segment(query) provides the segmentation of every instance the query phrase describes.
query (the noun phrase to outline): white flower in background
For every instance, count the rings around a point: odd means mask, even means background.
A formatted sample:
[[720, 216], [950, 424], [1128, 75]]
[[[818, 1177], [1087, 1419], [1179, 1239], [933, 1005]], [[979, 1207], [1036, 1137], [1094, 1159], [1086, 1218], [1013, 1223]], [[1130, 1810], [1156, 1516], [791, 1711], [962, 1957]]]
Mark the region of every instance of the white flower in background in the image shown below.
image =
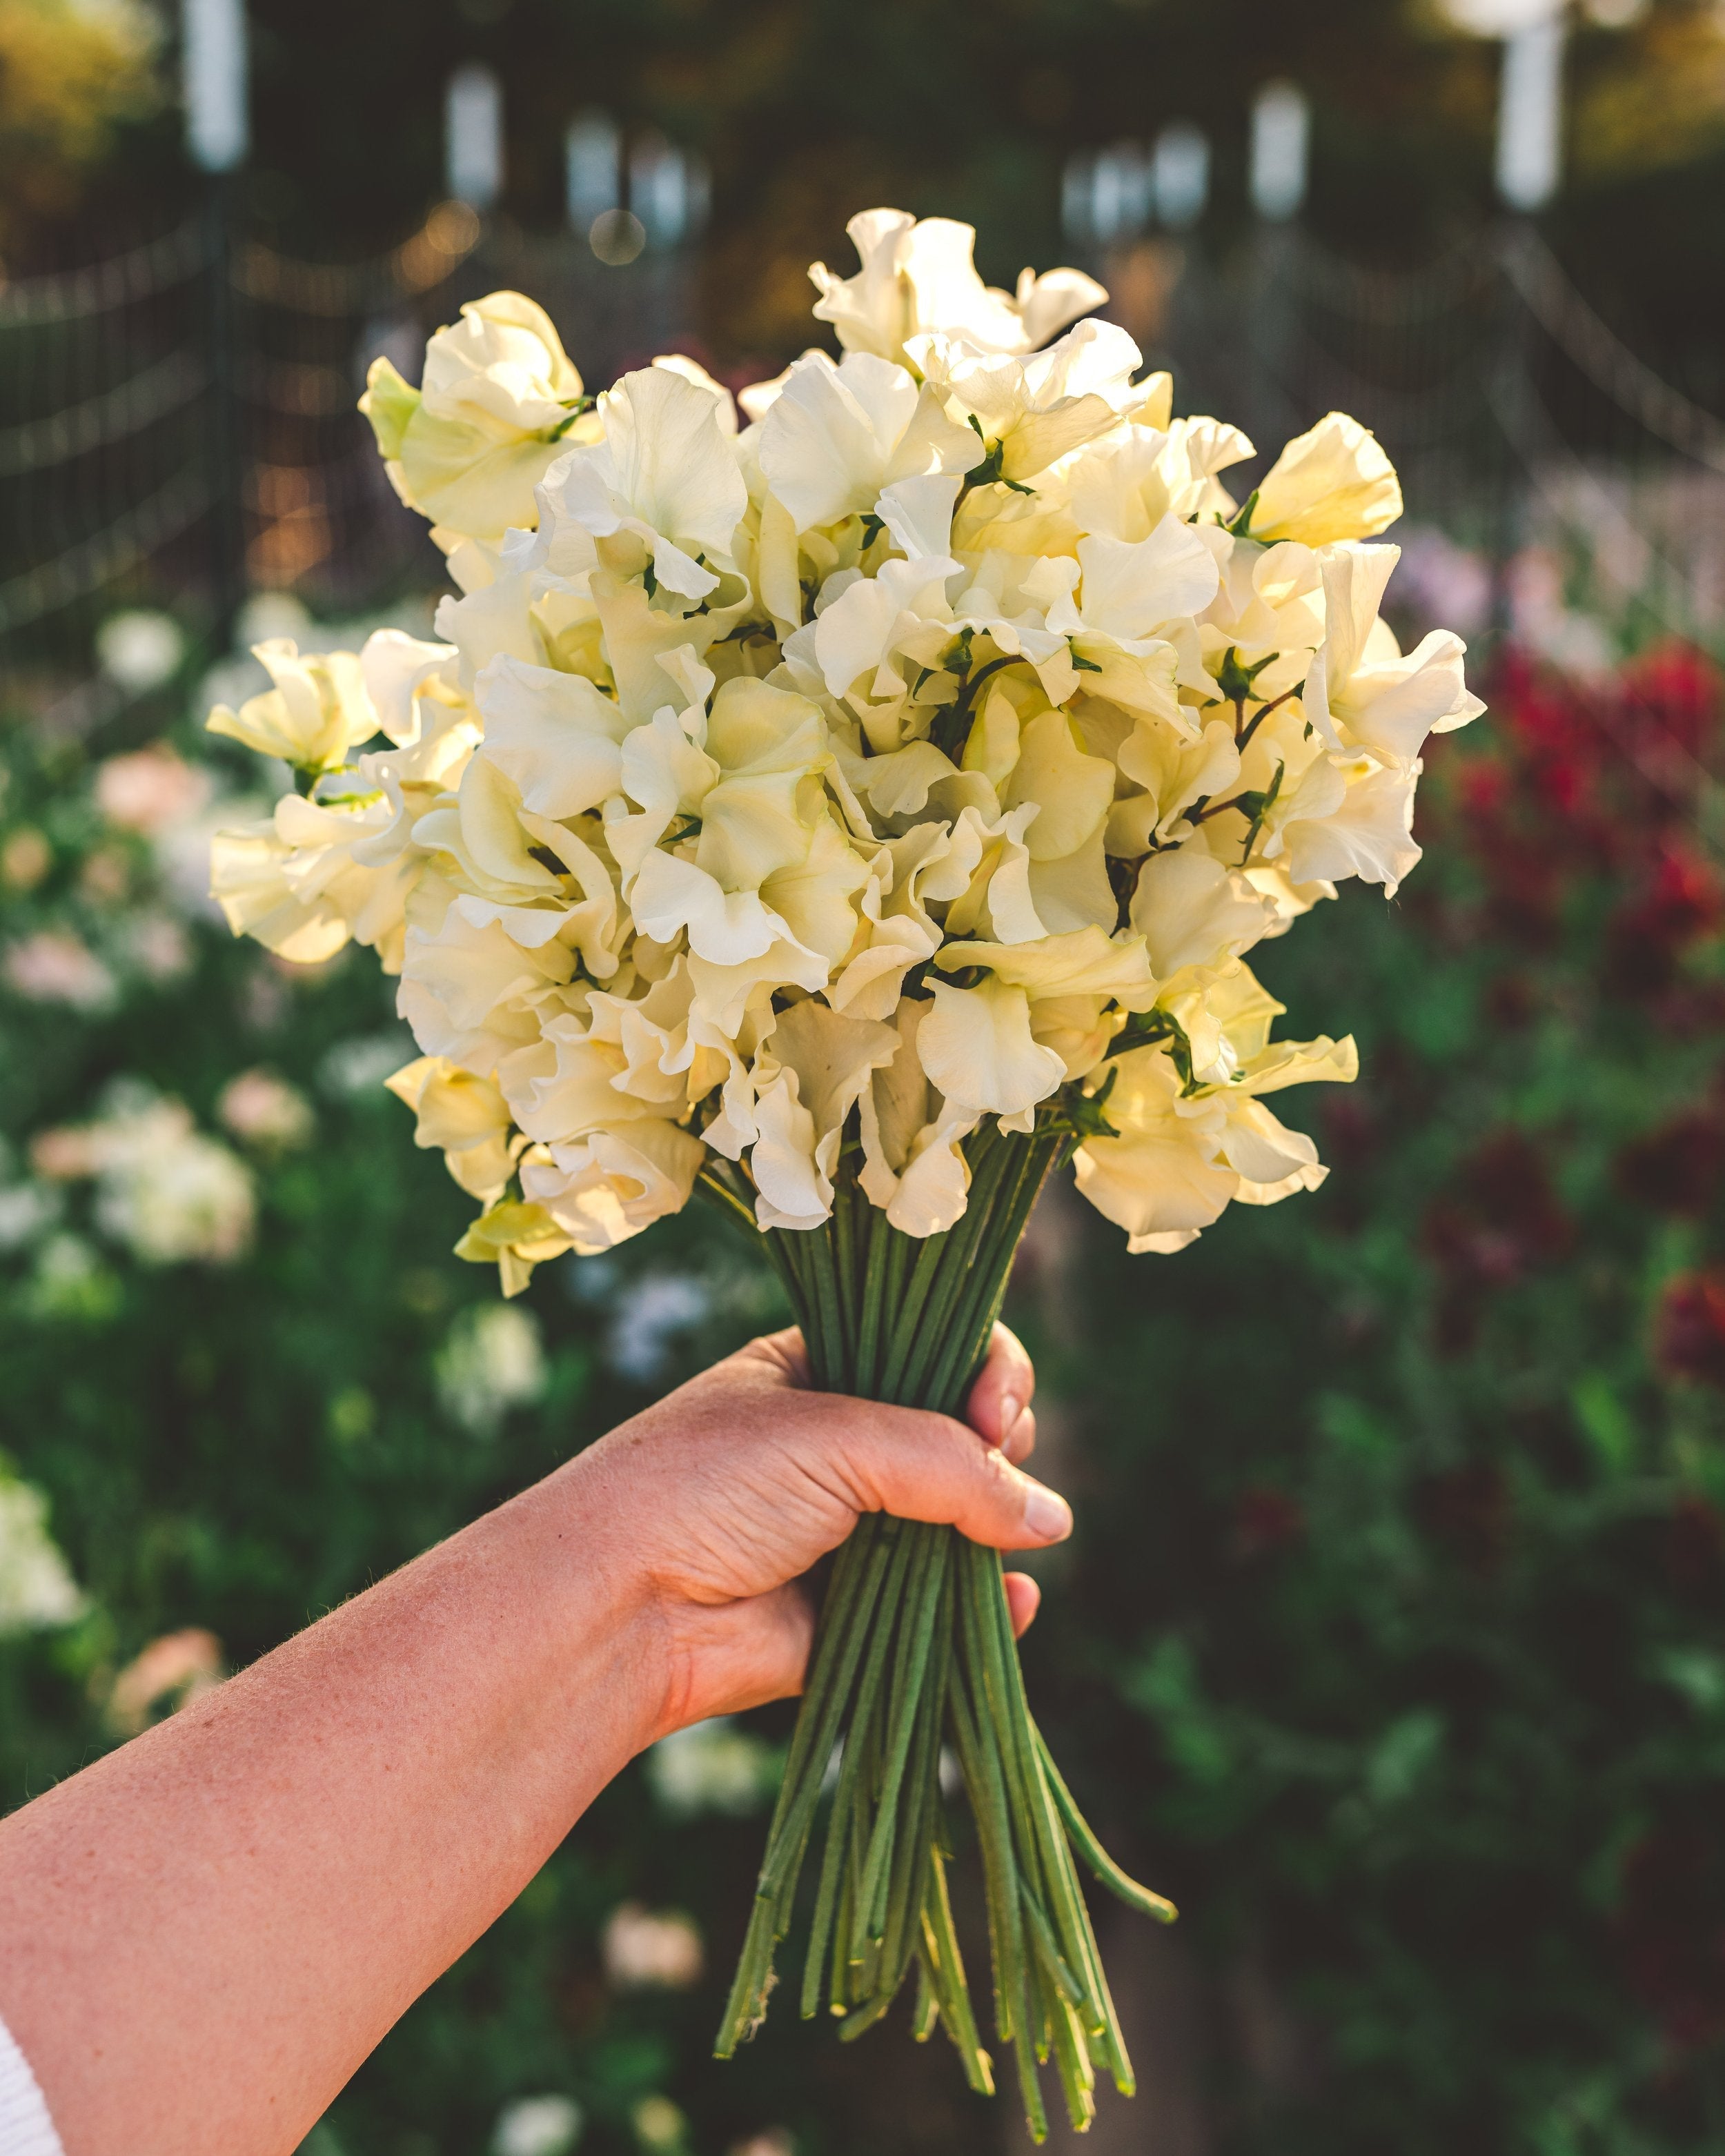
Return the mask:
[[[422, 395], [380, 364], [366, 403], [398, 486], [432, 517], [458, 591], [439, 607], [437, 644], [388, 629], [356, 656], [263, 639], [276, 684], [216, 723], [297, 764], [301, 789], [216, 841], [213, 885], [231, 924], [299, 963], [357, 941], [377, 950], [419, 1052], [388, 1065], [428, 1145], [484, 1209], [456, 1247], [518, 1294], [541, 1261], [612, 1249], [716, 1181], [770, 1227], [808, 1230], [829, 1218], [850, 1158], [866, 1199], [915, 1238], [950, 1229], [969, 1204], [971, 1166], [993, 1130], [1083, 1132], [1080, 1184], [1142, 1249], [1173, 1250], [1235, 1202], [1269, 1204], [1322, 1178], [1312, 1141], [1270, 1115], [1270, 1091], [1353, 1075], [1348, 1043], [1271, 1044], [1271, 1004], [1241, 960], [1351, 877], [1394, 891], [1419, 859], [1413, 809], [1426, 738], [1475, 716], [1457, 638], [1440, 629], [1404, 653], [1379, 611], [1396, 550], [1367, 545], [1401, 513], [1400, 485], [1381, 444], [1336, 413], [1286, 446], [1244, 508], [1222, 483], [1255, 448], [1224, 420], [1173, 414], [1173, 388], [1117, 326], [1083, 316], [1101, 290], [1070, 270], [995, 290], [975, 270], [970, 227], [880, 209], [852, 220], [857, 272], [811, 271], [844, 357], [811, 352], [739, 399], [675, 354], [627, 375], [590, 408], [547, 320], [518, 294], [492, 295], [430, 341]], [[618, 1311], [610, 1347], [617, 1367], [651, 1383], [675, 1333], [706, 1308], [699, 1283], [649, 1275]]]
[[172, 616], [157, 610], [127, 609], [108, 617], [96, 634], [95, 651], [100, 670], [120, 688], [133, 695], [142, 695], [163, 685], [177, 671], [187, 650], [185, 634]]
[[686, 1989], [698, 1980], [703, 1966], [703, 1946], [700, 1931], [691, 1917], [676, 1911], [654, 1912], [631, 1901], [618, 1907], [607, 1921], [602, 1938], [602, 1952], [607, 1978], [617, 1989]]
[[726, 2156], [795, 2156], [795, 2143], [788, 2131], [783, 2128], [770, 2128], [732, 2145]]
[[658, 1741], [646, 1753], [646, 1772], [655, 1799], [674, 1818], [690, 1819], [706, 1811], [736, 1816], [755, 1811], [773, 1793], [780, 1768], [778, 1753], [726, 1716], [691, 1725]]
[[68, 1180], [90, 1175], [96, 1180], [96, 1224], [145, 1263], [229, 1262], [242, 1255], [251, 1241], [255, 1208], [251, 1171], [228, 1147], [198, 1132], [184, 1104], [159, 1094], [144, 1081], [122, 1078], [110, 1087], [101, 1116], [93, 1123], [42, 1133], [32, 1150], [38, 1173]]
[[357, 1036], [334, 1044], [322, 1057], [315, 1075], [320, 1091], [336, 1098], [357, 1098], [382, 1088], [413, 1052], [413, 1039], [403, 1028], [382, 1033]]
[[489, 2145], [490, 2156], [569, 2156], [579, 2140], [583, 2122], [583, 2110], [576, 2100], [564, 2094], [551, 2093], [514, 2098], [500, 2111]]
[[477, 1437], [493, 1435], [510, 1408], [532, 1404], [542, 1396], [548, 1377], [537, 1321], [530, 1312], [504, 1305], [486, 1304], [463, 1311], [454, 1320], [435, 1361], [435, 1377], [439, 1399], [445, 1411]]
[[0, 1637], [69, 1624], [82, 1614], [87, 1604], [49, 1531], [47, 1499], [39, 1489], [16, 1476], [0, 1460]]
[[631, 1281], [618, 1301], [609, 1332], [607, 1352], [613, 1364], [622, 1374], [643, 1384], [654, 1383], [664, 1373], [675, 1336], [701, 1323], [712, 1313], [712, 1295], [705, 1283], [691, 1275], [648, 1273]]
[[111, 972], [80, 939], [69, 931], [44, 929], [9, 946], [0, 965], [7, 985], [16, 993], [31, 1001], [63, 1004], [88, 1013], [109, 1008], [117, 998], [118, 986]]
[[270, 1072], [259, 1069], [241, 1073], [226, 1085], [217, 1102], [217, 1116], [235, 1137], [265, 1150], [290, 1150], [308, 1143], [315, 1131], [315, 1118], [310, 1104], [299, 1091]]
[[64, 1209], [60, 1193], [39, 1183], [26, 1182], [0, 1189], [0, 1252], [15, 1251], [36, 1242], [59, 1221]]

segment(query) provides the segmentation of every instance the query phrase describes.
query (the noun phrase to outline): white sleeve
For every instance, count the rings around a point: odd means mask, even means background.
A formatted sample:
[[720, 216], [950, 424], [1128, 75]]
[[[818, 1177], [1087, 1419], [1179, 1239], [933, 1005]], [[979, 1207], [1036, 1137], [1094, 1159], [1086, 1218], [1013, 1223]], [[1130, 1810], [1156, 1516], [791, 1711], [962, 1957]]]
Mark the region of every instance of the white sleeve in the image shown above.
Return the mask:
[[64, 2156], [63, 2148], [40, 2089], [28, 2064], [3, 2022], [0, 2020], [0, 2156]]

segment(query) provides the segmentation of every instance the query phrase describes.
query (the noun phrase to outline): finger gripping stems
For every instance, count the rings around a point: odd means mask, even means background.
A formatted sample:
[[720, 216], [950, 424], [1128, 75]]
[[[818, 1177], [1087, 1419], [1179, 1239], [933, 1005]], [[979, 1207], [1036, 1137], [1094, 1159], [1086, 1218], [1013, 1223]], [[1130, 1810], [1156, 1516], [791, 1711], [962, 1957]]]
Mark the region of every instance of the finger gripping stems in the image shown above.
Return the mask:
[[[987, 1915], [995, 2039], [1011, 2051], [1033, 2140], [1048, 2131], [1040, 2076], [1051, 2064], [1075, 2128], [1090, 2123], [1098, 2070], [1130, 2095], [1134, 2080], [1073, 1857], [1139, 1913], [1171, 1922], [1173, 1905], [1131, 1880], [1107, 1855], [1079, 1810], [1029, 1712], [999, 1557], [948, 1528], [873, 1515], [865, 1517], [835, 1560], [740, 1959], [715, 2049], [725, 2058], [765, 2020], [778, 1948], [789, 1933], [824, 1790], [830, 1789], [798, 2003], [805, 2018], [827, 2010], [848, 2041], [881, 2020], [916, 1971], [915, 2036], [944, 2028], [973, 2090], [992, 2095], [996, 2076], [973, 2010], [950, 1903], [942, 1758], [954, 1758], [974, 1828]], [[764, 1240], [798, 1312], [817, 1386], [957, 1414], [984, 1358], [1019, 1242], [1047, 1173], [1065, 1153], [1067, 1138], [984, 1129], [967, 1147], [970, 1204], [952, 1230], [916, 1242], [892, 1229], [841, 1165], [833, 1217], [814, 1231], [770, 1231]]]

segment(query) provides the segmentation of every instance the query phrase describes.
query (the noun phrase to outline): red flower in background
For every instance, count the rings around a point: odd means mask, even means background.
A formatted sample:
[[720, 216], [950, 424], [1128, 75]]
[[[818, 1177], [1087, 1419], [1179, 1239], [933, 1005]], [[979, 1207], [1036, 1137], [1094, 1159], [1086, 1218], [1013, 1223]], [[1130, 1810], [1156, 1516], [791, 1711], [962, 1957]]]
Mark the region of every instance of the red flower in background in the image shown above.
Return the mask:
[[1705, 1817], [1668, 1822], [1645, 1837], [1630, 1853], [1623, 1868], [1620, 1900], [1613, 1923], [1631, 1988], [1657, 2016], [1668, 2042], [1686, 2051], [1725, 2037], [1725, 1873], [1716, 1822]]
[[1656, 1355], [1661, 1368], [1669, 1376], [1725, 1388], [1725, 1270], [1712, 1269], [1676, 1276], [1665, 1288], [1656, 1323]]
[[1438, 1316], [1438, 1344], [1450, 1352], [1470, 1346], [1481, 1310], [1492, 1294], [1568, 1251], [1574, 1239], [1574, 1224], [1557, 1197], [1544, 1158], [1532, 1138], [1519, 1131], [1507, 1131], [1486, 1142], [1466, 1163], [1454, 1194], [1435, 1203], [1427, 1212], [1422, 1241], [1442, 1276]]
[[1701, 1217], [1711, 1209], [1725, 1173], [1725, 1104], [1709, 1103], [1681, 1113], [1663, 1127], [1633, 1142], [1620, 1152], [1614, 1166], [1615, 1180], [1624, 1195], [1657, 1210], [1683, 1217]]
[[1716, 931], [1725, 916], [1725, 893], [1713, 869], [1677, 844], [1668, 842], [1655, 860], [1651, 878], [1640, 895], [1619, 911], [1608, 930], [1606, 965], [1612, 984], [1625, 993], [1645, 993], [1670, 986], [1682, 957], [1697, 941]]

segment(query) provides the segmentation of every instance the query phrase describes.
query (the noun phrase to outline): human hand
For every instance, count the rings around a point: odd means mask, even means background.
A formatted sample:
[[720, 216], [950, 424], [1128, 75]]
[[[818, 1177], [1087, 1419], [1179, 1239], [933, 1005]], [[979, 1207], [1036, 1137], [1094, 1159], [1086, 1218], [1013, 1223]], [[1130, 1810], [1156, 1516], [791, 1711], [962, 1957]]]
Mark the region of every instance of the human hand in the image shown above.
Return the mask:
[[[811, 1390], [801, 1335], [793, 1330], [757, 1340], [608, 1435], [564, 1471], [583, 1487], [582, 1504], [614, 1567], [646, 1604], [660, 1700], [647, 1741], [692, 1722], [799, 1692], [813, 1635], [814, 1611], [798, 1577], [846, 1538], [865, 1511], [954, 1525], [975, 1541], [1004, 1550], [1043, 1548], [1069, 1535], [1072, 1519], [1065, 1502], [1019, 1469], [1034, 1444], [1034, 1368], [1015, 1336], [997, 1325], [987, 1362], [966, 1403], [969, 1428], [949, 1417]], [[1021, 1633], [1034, 1617], [1040, 1592], [1026, 1574], [1008, 1573], [1007, 1593], [1015, 1630]]]

